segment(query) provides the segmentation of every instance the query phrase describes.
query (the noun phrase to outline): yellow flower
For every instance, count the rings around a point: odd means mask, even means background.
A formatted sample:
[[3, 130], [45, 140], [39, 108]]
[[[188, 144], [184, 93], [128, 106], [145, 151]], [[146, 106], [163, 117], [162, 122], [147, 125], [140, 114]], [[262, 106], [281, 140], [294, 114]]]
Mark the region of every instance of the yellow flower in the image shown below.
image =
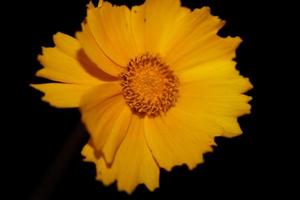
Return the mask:
[[55, 48], [43, 48], [43, 54], [38, 57], [44, 68], [38, 71], [37, 75], [57, 82], [31, 85], [45, 94], [43, 100], [58, 108], [79, 107], [82, 114], [82, 119], [90, 135], [90, 141], [85, 146], [82, 152], [86, 160], [96, 163], [97, 179], [108, 185], [116, 181], [118, 189], [131, 193], [138, 184], [145, 184], [152, 191], [159, 186], [159, 167], [169, 171], [175, 166], [185, 164], [191, 169], [203, 161], [203, 154], [212, 150], [215, 136], [235, 137], [242, 132], [237, 121], [238, 116], [250, 113], [249, 96], [244, 95], [252, 86], [248, 79], [241, 76], [235, 67], [235, 50], [242, 40], [238, 37], [229, 37], [223, 38], [217, 35], [218, 30], [224, 25], [224, 21], [210, 14], [210, 9], [206, 7], [192, 11], [181, 6], [179, 0], [146, 0], [145, 4], [130, 9], [125, 6], [113, 6], [109, 3], [101, 1], [97, 7], [90, 4], [87, 11], [87, 17], [82, 26], [82, 31], [76, 34], [76, 39], [61, 33], [54, 35]]

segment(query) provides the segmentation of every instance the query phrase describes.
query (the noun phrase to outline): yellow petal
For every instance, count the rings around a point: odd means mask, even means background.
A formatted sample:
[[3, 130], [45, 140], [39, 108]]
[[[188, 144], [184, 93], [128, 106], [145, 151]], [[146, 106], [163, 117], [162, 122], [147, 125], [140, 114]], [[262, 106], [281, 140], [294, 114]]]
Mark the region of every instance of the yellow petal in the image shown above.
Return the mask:
[[186, 92], [189, 95], [197, 95], [203, 97], [210, 95], [226, 95], [228, 96], [243, 93], [249, 90], [253, 87], [248, 78], [244, 78], [243, 76], [239, 75], [239, 72], [235, 68], [235, 61], [227, 61], [217, 60], [206, 64], [188, 69], [181, 72], [177, 72], [178, 77], [181, 83], [181, 87], [180, 91], [181, 95], [185, 95]]
[[211, 145], [214, 144], [213, 138], [218, 130], [216, 126], [212, 126], [209, 121], [195, 118], [187, 114], [183, 115], [177, 111], [176, 107], [170, 110], [164, 115], [154, 118], [145, 118], [145, 125], [146, 139], [149, 147], [160, 167], [170, 170], [175, 166], [185, 164], [192, 170], [199, 163], [203, 162], [203, 154], [212, 150]]
[[235, 55], [235, 49], [240, 42], [240, 38], [222, 38], [217, 35], [218, 30], [224, 25], [224, 22], [217, 17], [211, 15], [209, 7], [204, 7], [200, 9], [196, 9], [192, 11], [186, 8], [180, 7], [180, 0], [167, 0], [163, 1], [155, 0], [147, 0], [143, 6], [137, 7], [135, 11], [144, 19], [144, 23], [139, 21], [137, 28], [134, 28], [134, 33], [139, 32], [142, 26], [145, 30], [144, 36], [137, 38], [144, 38], [145, 42], [145, 52], [149, 52], [153, 54], [160, 54], [169, 65], [175, 70], [185, 69], [186, 68], [195, 66], [217, 58], [231, 60]]
[[[119, 114], [118, 118], [112, 122], [112, 127], [106, 131], [106, 129], [103, 129], [104, 132], [107, 132], [109, 135], [104, 146], [102, 151], [105, 159], [107, 163], [111, 164], [114, 158], [115, 154], [123, 139], [128, 130], [130, 122], [132, 117], [132, 113], [128, 106], [124, 106], [122, 111], [122, 109], [118, 109]], [[112, 120], [113, 118], [109, 119]]]
[[[241, 134], [242, 132], [237, 120], [236, 116], [227, 115], [223, 115], [221, 112], [217, 113], [213, 113], [213, 114], [206, 110], [200, 110], [197, 106], [193, 105], [187, 105], [179, 101], [175, 109], [176, 114], [182, 116], [182, 119], [185, 119], [186, 121], [182, 120], [184, 124], [194, 129], [214, 137], [219, 136], [234, 137]], [[246, 104], [247, 100], [243, 103]]]
[[181, 8], [179, 5], [179, 1], [166, 1], [150, 0], [146, 2], [146, 15], [147, 19], [146, 26], [146, 47], [151, 51], [149, 52], [159, 53], [170, 66], [175, 70], [180, 70], [202, 64], [218, 58], [219, 59], [232, 60], [235, 56], [235, 50], [241, 41], [239, 37], [231, 38], [232, 37], [222, 38], [216, 34], [225, 23], [217, 17], [211, 15], [209, 7], [204, 7], [200, 9], [196, 9], [192, 11], [186, 8]]
[[145, 4], [138, 6], [133, 6], [131, 10], [131, 19], [132, 35], [132, 39], [133, 45], [135, 49], [136, 53], [137, 54], [133, 56], [140, 55], [141, 55], [147, 52], [145, 46], [145, 20], [144, 22], [145, 16]]
[[108, 2], [103, 2], [100, 7], [94, 8], [93, 6], [89, 6], [87, 17], [87, 25], [90, 33], [94, 39], [94, 41], [107, 57], [117, 64], [124, 67], [128, 64], [130, 59], [134, 58], [136, 54], [136, 49], [134, 46], [132, 30], [131, 23], [131, 11], [125, 6], [113, 6]]
[[95, 154], [94, 148], [90, 145], [92, 144], [88, 143], [82, 148], [81, 154], [84, 156], [84, 161], [89, 162], [94, 162], [96, 164], [98, 162], [99, 156], [98, 158]]
[[91, 91], [91, 86], [74, 84], [54, 83], [48, 83], [46, 84], [31, 84], [31, 86], [45, 94], [42, 99], [43, 100], [47, 102], [51, 105], [60, 108], [68, 108], [79, 107], [82, 98], [90, 89]]
[[[237, 121], [237, 117], [250, 113], [251, 106], [247, 103], [250, 99], [251, 101], [251, 97], [245, 95], [239, 94], [231, 94], [230, 90], [223, 89], [225, 90], [218, 94], [218, 89], [214, 88], [207, 92], [196, 86], [194, 86], [194, 90], [193, 94], [182, 92], [182, 94], [176, 105], [176, 107], [183, 109], [191, 115], [196, 118], [203, 118], [213, 122], [215, 126], [220, 126], [224, 129], [218, 134], [222, 134], [225, 136], [232, 137], [238, 135], [242, 132], [239, 126]], [[184, 87], [182, 87], [182, 91], [184, 91]], [[213, 93], [212, 90], [216, 90]]]
[[78, 54], [80, 51], [80, 46], [77, 40], [67, 35], [61, 33], [58, 33], [54, 36], [54, 40], [56, 47], [48, 48], [43, 48], [43, 54], [38, 56], [38, 59], [44, 67], [37, 72], [37, 76], [43, 77], [51, 80], [56, 81], [68, 83], [72, 83], [88, 85], [95, 85], [103, 83], [98, 77], [97, 79], [97, 74], [90, 73], [87, 69], [93, 67], [91, 63], [85, 58], [82, 60], [86, 60], [84, 66], [77, 58]]
[[235, 67], [235, 62], [231, 61], [215, 61], [202, 66], [191, 68], [182, 72], [178, 75], [181, 82], [180, 89], [180, 96], [176, 105], [176, 107], [182, 107], [185, 111], [190, 113], [196, 117], [198, 116], [202, 116], [216, 123], [224, 129], [222, 133], [224, 135], [230, 137], [236, 136], [242, 132], [238, 124], [237, 119], [239, 116], [250, 113], [251, 106], [247, 103], [251, 100], [251, 97], [241, 94], [252, 88], [252, 86], [248, 78], [241, 77]]
[[57, 48], [63, 52], [67, 55], [72, 56], [70, 57], [76, 58], [77, 56], [78, 51], [82, 48], [81, 47], [78, 41], [74, 38], [70, 36], [60, 32], [57, 32], [53, 37], [54, 42]]
[[176, 26], [178, 20], [185, 14], [183, 10], [185, 9], [180, 8], [180, 0], [163, 0], [165, 1], [157, 0], [146, 0], [145, 5], [144, 15], [145, 31], [145, 47], [147, 52], [154, 54], [160, 54], [164, 57], [165, 49], [166, 47], [167, 49], [172, 38], [170, 36], [174, 30]]
[[194, 45], [198, 46], [200, 41], [201, 41], [206, 37], [211, 35], [215, 35], [220, 28], [224, 25], [224, 21], [221, 20], [217, 17], [210, 15], [210, 7], [203, 7], [200, 9], [195, 9], [192, 11], [186, 8], [180, 8], [179, 12], [172, 14], [174, 15], [170, 20], [170, 26], [171, 30], [169, 31], [168, 40], [166, 47], [162, 49], [163, 55], [167, 58], [172, 57], [172, 55], [181, 55], [182, 51], [190, 50], [187, 49]]
[[119, 190], [124, 191], [130, 193], [136, 188], [138, 184], [145, 184], [148, 189], [152, 191], [159, 186], [159, 169], [153, 158], [151, 153], [147, 145], [145, 140], [144, 129], [144, 124], [143, 120], [138, 117], [134, 115], [131, 122], [126, 136], [119, 149], [113, 162], [111, 166], [106, 164], [105, 160], [102, 158], [97, 159], [89, 153], [90, 148], [88, 148], [82, 152], [86, 157], [87, 155], [87, 160], [96, 160], [97, 175], [97, 179], [102, 181], [106, 185], [112, 184], [115, 181], [117, 181], [117, 186]]
[[96, 64], [98, 68], [111, 75], [117, 77], [124, 70], [122, 66], [119, 65], [107, 55], [105, 53], [97, 43], [95, 39], [95, 37], [91, 32], [91, 31], [89, 27], [90, 26], [84, 25], [82, 27], [82, 32], [77, 32], [76, 37], [82, 46], [85, 52], [92, 61]]
[[[107, 141], [110, 136], [115, 121], [119, 119], [120, 113], [119, 113], [125, 106], [122, 101], [122, 96], [116, 96], [114, 97], [109, 97], [105, 100], [98, 102], [91, 102], [91, 105], [85, 105], [81, 106], [82, 120], [86, 126], [89, 133], [91, 137], [91, 142], [97, 151], [103, 153], [102, 150]], [[122, 131], [119, 133], [120, 137], [118, 138], [122, 142], [123, 136], [121, 139]], [[121, 128], [119, 123], [117, 128]]]
[[120, 85], [116, 83], [115, 84], [109, 83], [111, 84], [104, 84], [94, 89], [83, 98], [80, 109], [82, 114], [82, 120], [85, 124], [91, 136], [91, 143], [96, 150], [102, 154], [103, 154], [107, 162], [111, 163], [117, 150], [125, 135], [132, 115], [130, 110], [128, 106], [126, 105], [122, 95], [121, 94], [121, 89]]
[[220, 79], [222, 80], [226, 79], [227, 80], [234, 79], [239, 77], [239, 72], [235, 69], [236, 62], [228, 60], [213, 60], [215, 61], [208, 62], [202, 65], [197, 66], [180, 71], [177, 71], [177, 74], [180, 79], [180, 82], [184, 84], [193, 82], [202, 81], [216, 80]]
[[239, 45], [241, 43], [241, 39], [238, 37], [230, 37], [222, 38], [216, 35], [212, 35], [202, 40], [195, 40], [191, 41], [189, 47], [187, 42], [185, 47], [179, 48], [177, 52], [172, 52], [172, 54], [177, 56], [171, 56], [166, 58], [166, 62], [176, 71], [187, 69], [197, 66], [200, 66], [218, 59], [221, 60], [228, 60], [230, 61], [234, 59], [236, 55], [236, 49]]
[[[213, 92], [211, 91], [207, 92], [203, 90], [199, 89], [193, 91], [196, 92], [200, 95], [195, 96], [195, 95], [182, 94], [180, 98], [180, 102], [185, 105], [187, 110], [192, 110], [197, 108], [200, 112], [201, 111], [212, 114], [237, 117], [245, 114], [249, 114], [251, 106], [248, 103], [252, 98], [245, 95], [239, 94], [230, 94], [230, 90], [222, 89], [218, 95], [218, 88], [212, 88]], [[228, 94], [224, 94], [224, 92], [228, 92]], [[196, 88], [200, 87], [194, 86]], [[184, 90], [182, 86], [182, 91]]]

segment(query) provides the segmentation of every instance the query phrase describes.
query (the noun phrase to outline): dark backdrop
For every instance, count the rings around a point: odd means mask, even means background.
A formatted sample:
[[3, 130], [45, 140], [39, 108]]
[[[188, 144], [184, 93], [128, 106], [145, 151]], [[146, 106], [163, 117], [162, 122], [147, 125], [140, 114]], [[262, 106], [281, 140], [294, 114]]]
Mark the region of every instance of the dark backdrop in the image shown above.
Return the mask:
[[[183, 5], [192, 8], [208, 5], [212, 8], [212, 13], [219, 16], [227, 21], [226, 26], [220, 31], [220, 35], [240, 35], [244, 41], [238, 49], [237, 53], [238, 67], [242, 75], [249, 77], [255, 88], [248, 94], [254, 97], [252, 103], [252, 114], [240, 118], [239, 121], [244, 132], [241, 136], [232, 139], [216, 138], [218, 146], [213, 153], [205, 154], [205, 163], [200, 165], [195, 170], [189, 171], [186, 166], [174, 168], [170, 173], [161, 170], [160, 188], [151, 194], [142, 185], [130, 196], [122, 192], [118, 192], [115, 185], [105, 187], [99, 182], [95, 181], [95, 170], [93, 164], [83, 162], [79, 152], [88, 139], [88, 135], [80, 125], [80, 115], [77, 109], [56, 109], [41, 101], [42, 94], [28, 86], [33, 82], [43, 82], [44, 80], [34, 77], [34, 73], [41, 67], [36, 58], [41, 51], [41, 46], [52, 46], [52, 35], [59, 31], [71, 35], [80, 29], [80, 24], [85, 17], [87, 0], [28, 0], [10, 2], [9, 5], [2, 6], [3, 15], [2, 32], [5, 36], [1, 38], [3, 45], [2, 50], [6, 52], [5, 56], [6, 62], [2, 62], [3, 67], [9, 72], [2, 72], [2, 80], [5, 87], [2, 93], [4, 104], [5, 121], [2, 133], [9, 138], [2, 139], [3, 158], [9, 169], [3, 172], [9, 177], [5, 183], [11, 190], [6, 190], [11, 197], [17, 195], [25, 199], [146, 199], [183, 197], [181, 198], [212, 199], [217, 196], [223, 199], [232, 198], [243, 199], [247, 197], [254, 197], [271, 194], [274, 189], [269, 190], [267, 186], [273, 182], [276, 186], [276, 179], [270, 173], [270, 169], [267, 164], [269, 157], [268, 151], [264, 151], [267, 134], [259, 128], [259, 104], [260, 78], [263, 72], [258, 72], [262, 65], [262, 58], [266, 53], [261, 45], [265, 42], [263, 30], [267, 25], [268, 20], [259, 0], [245, 0], [241, 1], [225, 0], [182, 0]], [[125, 1], [110, 0], [116, 4], [126, 4], [130, 6], [143, 3], [143, 0], [131, 0]]]

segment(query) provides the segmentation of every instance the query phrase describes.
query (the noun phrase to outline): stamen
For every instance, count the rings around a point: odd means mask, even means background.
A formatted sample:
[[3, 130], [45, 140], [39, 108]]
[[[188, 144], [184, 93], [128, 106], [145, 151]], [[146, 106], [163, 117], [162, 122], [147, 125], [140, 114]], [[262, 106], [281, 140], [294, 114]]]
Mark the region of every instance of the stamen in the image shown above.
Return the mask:
[[121, 85], [124, 98], [126, 102], [133, 112], [134, 113], [142, 117], [146, 115], [150, 117], [154, 117], [161, 114], [163, 112], [167, 112], [170, 108], [174, 106], [178, 98], [178, 94], [179, 80], [170, 69], [169, 66], [164, 63], [159, 56], [154, 56], [149, 54], [148, 53], [131, 60], [127, 66], [127, 70], [120, 74], [122, 81]]

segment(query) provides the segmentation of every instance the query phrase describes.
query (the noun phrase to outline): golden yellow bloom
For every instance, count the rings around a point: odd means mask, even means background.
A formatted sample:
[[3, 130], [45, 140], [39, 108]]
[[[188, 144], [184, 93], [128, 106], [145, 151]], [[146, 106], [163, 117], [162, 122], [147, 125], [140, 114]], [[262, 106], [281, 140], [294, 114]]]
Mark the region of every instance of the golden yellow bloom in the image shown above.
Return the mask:
[[79, 107], [82, 114], [82, 119], [91, 137], [82, 152], [86, 160], [96, 163], [97, 179], [108, 185], [116, 181], [118, 189], [131, 193], [138, 184], [145, 184], [151, 191], [159, 186], [159, 168], [170, 170], [175, 166], [185, 164], [191, 169], [203, 161], [203, 154], [212, 150], [215, 136], [235, 137], [242, 132], [237, 121], [238, 116], [250, 113], [249, 96], [244, 95], [252, 86], [248, 79], [241, 76], [235, 67], [235, 50], [242, 40], [238, 37], [223, 38], [217, 35], [218, 30], [224, 25], [224, 21], [210, 14], [210, 9], [206, 7], [192, 11], [181, 6], [179, 0], [147, 0], [144, 4], [130, 9], [125, 6], [113, 6], [109, 3], [101, 1], [97, 7], [90, 4], [87, 11], [87, 17], [82, 26], [82, 31], [76, 34], [76, 39], [61, 33], [54, 35], [55, 48], [43, 48], [43, 54], [38, 57], [44, 68], [38, 71], [36, 75], [58, 82], [43, 84], [32, 84], [33, 87], [45, 93], [43, 100], [56, 107]]

